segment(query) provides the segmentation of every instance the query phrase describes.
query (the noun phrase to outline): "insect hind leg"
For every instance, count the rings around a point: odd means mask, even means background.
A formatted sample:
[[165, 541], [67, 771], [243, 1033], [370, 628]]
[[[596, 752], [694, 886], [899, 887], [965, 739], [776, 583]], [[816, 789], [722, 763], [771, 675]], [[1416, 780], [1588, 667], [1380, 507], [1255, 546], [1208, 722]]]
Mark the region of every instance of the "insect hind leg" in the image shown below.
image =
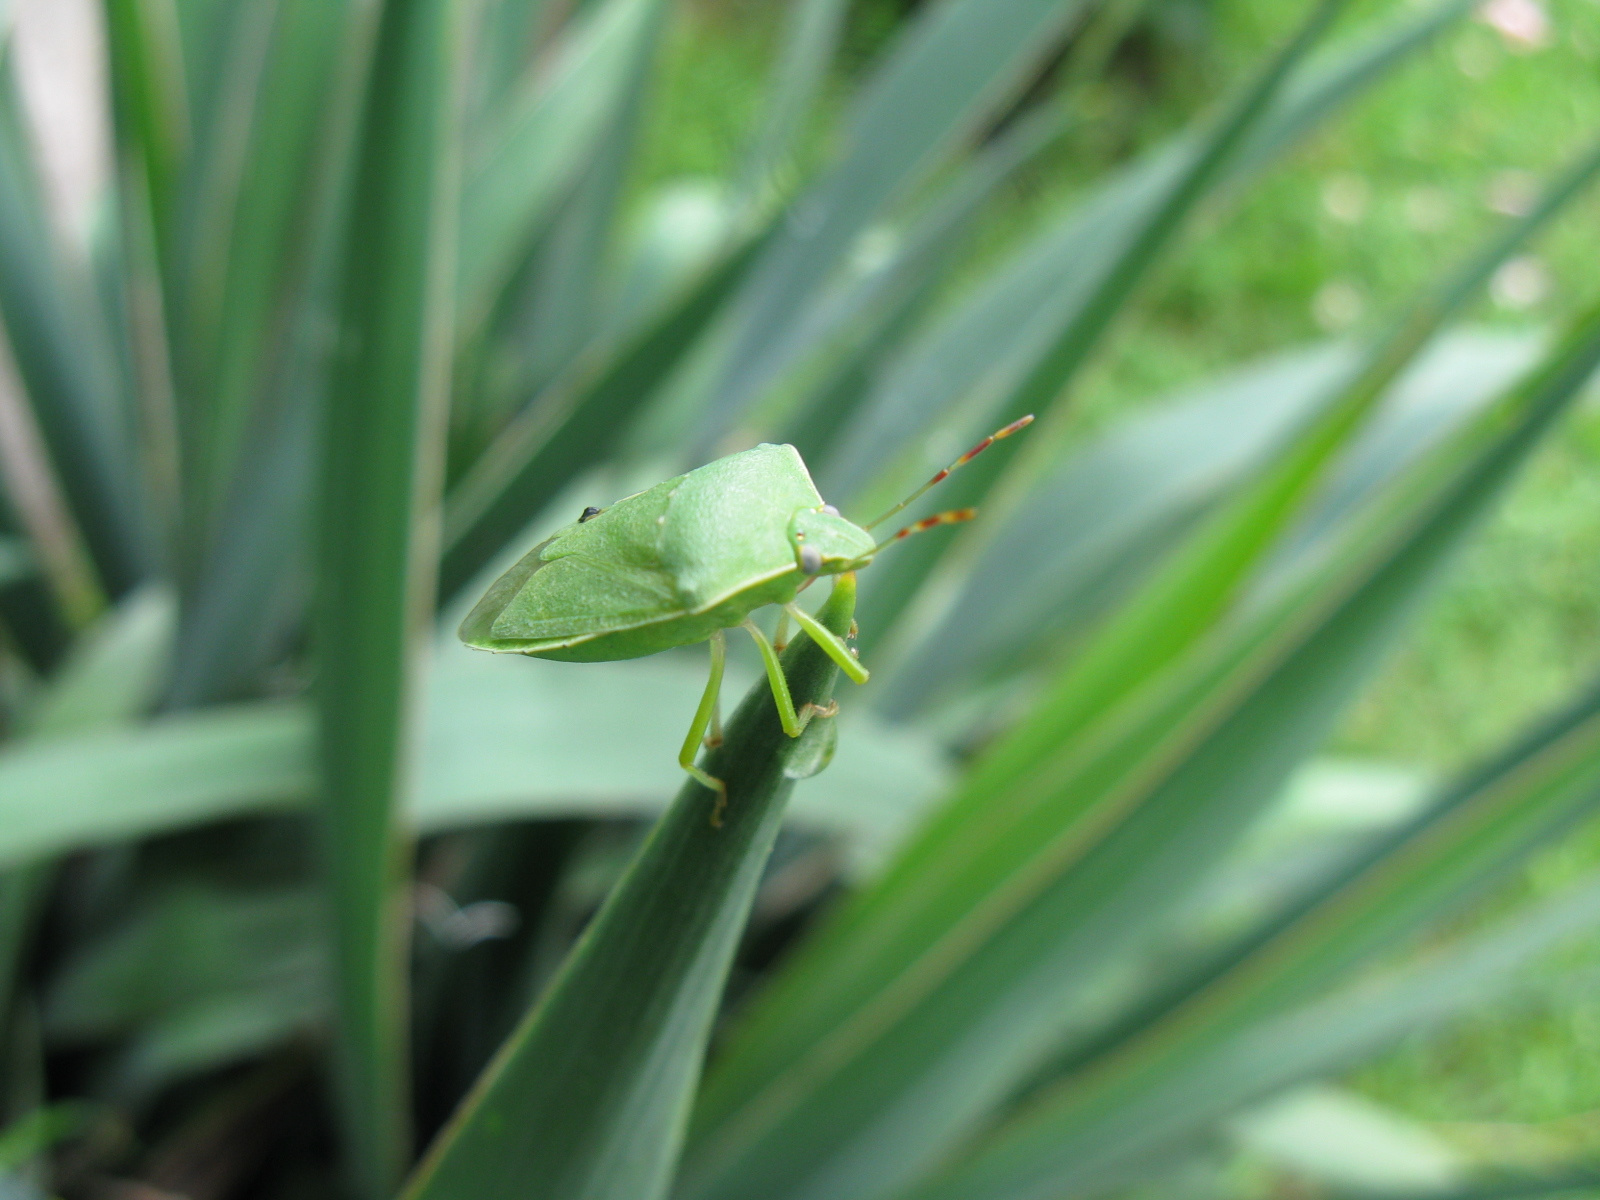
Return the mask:
[[718, 799], [711, 816], [712, 826], [720, 826], [728, 798], [726, 784], [697, 766], [696, 760], [709, 727], [715, 731], [716, 744], [720, 743], [720, 690], [726, 662], [726, 639], [723, 630], [717, 630], [710, 638], [711, 669], [710, 676], [679, 756], [679, 766], [703, 786], [717, 794]]

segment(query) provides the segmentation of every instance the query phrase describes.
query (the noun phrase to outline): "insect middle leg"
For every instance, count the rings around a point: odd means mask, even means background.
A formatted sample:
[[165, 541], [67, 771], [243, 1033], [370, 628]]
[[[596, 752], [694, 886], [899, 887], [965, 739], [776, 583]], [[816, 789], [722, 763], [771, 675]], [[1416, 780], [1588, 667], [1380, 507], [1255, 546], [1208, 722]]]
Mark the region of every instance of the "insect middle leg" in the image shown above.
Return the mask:
[[712, 776], [695, 763], [709, 726], [715, 730], [716, 740], [720, 743], [720, 691], [726, 662], [726, 638], [723, 630], [718, 630], [710, 637], [711, 670], [708, 682], [679, 756], [679, 765], [692, 777], [704, 786], [718, 794], [719, 800], [712, 819], [713, 825], [720, 825], [721, 813], [727, 802], [727, 790], [724, 782]]
[[798, 738], [814, 716], [831, 716], [838, 712], [837, 703], [830, 703], [825, 709], [809, 702], [797, 713], [778, 655], [765, 635], [753, 621], [748, 618], [742, 624], [753, 638], [762, 657], [783, 730], [790, 738]]
[[792, 602], [783, 606], [784, 614], [790, 615], [851, 680], [858, 684], [864, 684], [870, 676], [868, 670], [861, 664], [845, 641], [796, 604]]

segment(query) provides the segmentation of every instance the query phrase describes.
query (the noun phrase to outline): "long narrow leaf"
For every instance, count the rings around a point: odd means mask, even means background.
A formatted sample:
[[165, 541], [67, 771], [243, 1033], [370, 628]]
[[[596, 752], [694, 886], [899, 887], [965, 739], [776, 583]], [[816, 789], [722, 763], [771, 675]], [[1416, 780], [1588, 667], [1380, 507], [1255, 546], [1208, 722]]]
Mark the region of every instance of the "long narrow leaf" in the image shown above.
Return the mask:
[[[889, 371], [833, 460], [819, 467], [825, 491], [841, 497], [873, 476], [869, 468], [890, 460], [927, 425], [975, 394], [983, 401], [973, 423], [988, 428], [995, 412], [1056, 339], [1077, 321], [1121, 252], [1150, 221], [1150, 214], [1201, 150], [1199, 133], [1188, 131], [1140, 156], [1022, 246], [946, 316], [934, 323]], [[1445, 0], [1428, 11], [1328, 52], [1293, 74], [1247, 134], [1228, 165], [1228, 181], [1233, 184], [1272, 161], [1472, 8], [1465, 0]]]
[[582, 17], [580, 27], [565, 39], [551, 78], [531, 84], [489, 135], [487, 145], [469, 166], [463, 197], [459, 277], [461, 324], [468, 335], [482, 327], [515, 268], [526, 257], [542, 220], [577, 176], [627, 94], [631, 72], [660, 27], [662, 0], [607, 0]]
[[[818, 748], [832, 731], [827, 721], [816, 721], [798, 741], [785, 736], [764, 680], [749, 693], [705, 767], [728, 786], [725, 807], [710, 789], [690, 780], [657, 827], [542, 999], [507, 1043], [428, 1155], [405, 1194], [406, 1200], [653, 1200], [666, 1194], [722, 986], [795, 779], [816, 771]], [[786, 652], [784, 666], [796, 704], [827, 705], [838, 667], [803, 635]], [[842, 577], [818, 618], [842, 637], [852, 625], [854, 578]]]
[[[692, 710], [704, 682], [703, 663], [669, 658], [578, 670], [520, 671], [510, 662], [452, 647], [429, 670], [425, 720], [416, 740], [421, 752], [408, 818], [424, 835], [525, 819], [654, 819], [672, 798], [670, 764], [683, 736], [681, 713]], [[232, 819], [304, 809], [315, 795], [313, 714], [303, 701], [215, 705], [133, 726], [14, 743], [0, 750], [0, 867]], [[930, 738], [885, 726], [863, 708], [842, 715], [840, 747], [827, 774], [801, 784], [788, 810], [797, 827], [845, 840], [846, 849], [876, 859], [904, 838], [949, 781], [943, 754]], [[729, 670], [729, 688], [747, 678], [737, 664]], [[609, 715], [597, 730], [595, 712]]]
[[1394, 381], [1451, 315], [1461, 310], [1500, 265], [1582, 191], [1600, 169], [1599, 144], [1564, 172], [1533, 208], [1474, 255], [1398, 323], [1392, 334], [1377, 343], [1348, 382], [1341, 382], [1326, 404], [1315, 407], [1303, 427], [1291, 429], [1259, 478], [1251, 481], [1156, 573], [1156, 577], [1085, 646], [1042, 703], [1053, 708], [1059, 717], [1051, 736], [1068, 737], [1111, 708], [1202, 636], [1223, 614], [1267, 552], [1301, 512]]
[[414, 680], [432, 606], [433, 518], [443, 474], [439, 451], [448, 383], [461, 59], [465, 38], [461, 6], [446, 0], [386, 0], [379, 17], [364, 112], [344, 265], [341, 346], [323, 433], [317, 638], [319, 755], [324, 792], [325, 868], [335, 924], [341, 1112], [351, 1184], [367, 1200], [389, 1196], [407, 1158], [404, 872], [408, 840], [400, 818], [408, 771]]
[[[1005, 423], [1035, 412], [1049, 416], [1061, 404], [1066, 384], [1075, 377], [1128, 303], [1134, 291], [1188, 223], [1202, 202], [1223, 180], [1252, 133], [1268, 123], [1275, 99], [1344, 6], [1341, 0], [1318, 0], [1297, 32], [1202, 135], [1166, 156], [1151, 188], [1115, 236], [1100, 238], [1074, 272], [1082, 278], [1069, 320], [1055, 327], [1046, 326], [1045, 339], [1020, 379], [1000, 393], [999, 422]], [[889, 628], [908, 600], [908, 589], [920, 582], [928, 564], [952, 550], [950, 544], [926, 541], [895, 562], [892, 574], [880, 576], [862, 611], [868, 628]], [[1004, 458], [989, 455], [955, 478], [941, 501], [967, 507], [985, 496], [1003, 468]], [[1006, 509], [1003, 499], [990, 508]]]
[[214, 507], [200, 531], [205, 553], [185, 571], [181, 635], [167, 702], [180, 708], [245, 692], [302, 625], [309, 588], [306, 547], [314, 482], [315, 428], [326, 387], [336, 262], [344, 200], [351, 185], [353, 131], [359, 113], [370, 13], [358, 5], [292, 0], [280, 8], [273, 56], [260, 85], [254, 147], [229, 239], [213, 265], [223, 296], [212, 398], [215, 431], [232, 449], [214, 448]]
[[923, 12], [904, 32], [852, 112], [837, 164], [796, 201], [780, 237], [767, 249], [741, 298], [738, 324], [726, 371], [704, 416], [701, 436], [720, 435], [758, 395], [791, 353], [791, 340], [802, 308], [830, 276], [863, 232], [1020, 87], [1083, 9], [1083, 0], [948, 0]]
[[1421, 963], [1340, 991], [1209, 1047], [1208, 1072], [1185, 1080], [1182, 1088], [1144, 1090], [1130, 1104], [1108, 1096], [1087, 1095], [1077, 1113], [1099, 1127], [1064, 1137], [1064, 1123], [1037, 1119], [1065, 1115], [1047, 1111], [1017, 1122], [984, 1156], [947, 1177], [904, 1193], [905, 1200], [1058, 1200], [1096, 1194], [1147, 1175], [1149, 1146], [1181, 1138], [1204, 1123], [1302, 1080], [1346, 1068], [1406, 1034], [1460, 1012], [1468, 1006], [1526, 986], [1526, 968], [1546, 952], [1590, 929], [1600, 905], [1600, 889], [1591, 884], [1504, 921], [1461, 947], [1434, 954]]
[[1314, 998], [1380, 956], [1411, 944], [1419, 934], [1454, 914], [1538, 850], [1572, 830], [1600, 801], [1600, 689], [1592, 688], [1500, 754], [1443, 791], [1416, 816], [1332, 872], [1310, 882], [1284, 908], [1268, 915], [1256, 928], [1185, 965], [1142, 1001], [1120, 1013], [1115, 1026], [1084, 1040], [1042, 1073], [1037, 1108], [1059, 1103], [1066, 1094], [1139, 1075], [1141, 1089], [1169, 1085], [1194, 1063], [1193, 1050], [1246, 1029], [1258, 1020]]
[[[1134, 163], [1065, 221], [1027, 246], [968, 303], [923, 336], [921, 347], [896, 368], [820, 476], [833, 496], [873, 476], [866, 466], [895, 461], [910, 432], [938, 419], [959, 401], [966, 423], [989, 427], [1026, 412], [1056, 408], [1142, 280], [1206, 199], [1289, 144], [1468, 9], [1458, 0], [1452, 0], [1337, 57], [1331, 66], [1303, 68], [1275, 89], [1266, 86], [1277, 73], [1268, 70], [1208, 131], [1184, 134]], [[891, 662], [908, 653], [908, 643], [936, 615], [918, 608], [909, 620], [901, 617], [913, 594], [940, 562], [943, 579], [922, 592], [927, 597], [949, 596], [951, 582], [987, 534], [969, 532], [960, 538], [913, 545], [876, 577], [862, 604], [867, 646], [892, 627]], [[1005, 461], [991, 458], [962, 473], [942, 498], [945, 503], [974, 504], [987, 495]], [[1020, 506], [1019, 481], [999, 497], [990, 497], [991, 515]]]
[[745, 204], [759, 202], [763, 191], [777, 184], [780, 171], [789, 166], [806, 121], [826, 77], [843, 25], [847, 7], [845, 0], [800, 0], [792, 6], [781, 40], [781, 52], [762, 125], [750, 149], [737, 186]]
[[[1363, 352], [1355, 345], [1333, 344], [1281, 353], [1163, 401], [1064, 457], [984, 549], [957, 601], [874, 693], [874, 701], [897, 718], [926, 709], [966, 686], [1036, 669], [1050, 648], [1094, 635], [1095, 624], [1126, 600], [1227, 496], [1260, 471], [1274, 449], [1356, 370]], [[1442, 336], [1396, 383], [1341, 461], [1326, 490], [1341, 503], [1311, 518], [1317, 533], [1299, 553], [1334, 536], [1358, 507], [1531, 366], [1542, 349], [1535, 337], [1471, 330]]]
[[57, 253], [16, 100], [10, 70], [0, 77], [0, 312], [31, 410], [45, 440], [56, 477], [94, 559], [103, 588], [116, 597], [148, 573], [156, 553], [149, 509], [142, 490], [131, 405], [123, 393], [108, 330], [97, 312], [90, 288]]
[[1149, 936], [1263, 809], [1295, 763], [1315, 748], [1478, 516], [1600, 360], [1600, 320], [1589, 315], [1552, 359], [1436, 457], [1348, 556], [1231, 637], [1120, 732], [1089, 749], [1040, 740], [1038, 754], [1010, 759], [1005, 748], [972, 774], [959, 799], [876, 887], [846, 909], [809, 948], [754, 1018], [708, 1090], [688, 1196], [871, 1194], [908, 1181], [944, 1141], [973, 1126], [1065, 1033], [1110, 964]]

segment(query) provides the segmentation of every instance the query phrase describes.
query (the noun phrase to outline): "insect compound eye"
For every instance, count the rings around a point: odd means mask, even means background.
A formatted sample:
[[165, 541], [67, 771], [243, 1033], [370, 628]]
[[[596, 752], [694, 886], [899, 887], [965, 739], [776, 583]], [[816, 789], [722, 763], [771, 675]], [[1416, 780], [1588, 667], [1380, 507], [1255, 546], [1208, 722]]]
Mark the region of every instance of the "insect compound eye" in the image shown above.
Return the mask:
[[834, 506], [830, 504], [824, 504], [820, 512], [837, 517], [841, 515], [839, 510]]
[[801, 569], [806, 575], [815, 575], [821, 570], [823, 563], [822, 554], [812, 545], [802, 545], [799, 551], [799, 561]]
[[601, 514], [602, 510], [596, 507], [591, 506], [585, 508], [579, 518], [578, 523], [585, 523]]

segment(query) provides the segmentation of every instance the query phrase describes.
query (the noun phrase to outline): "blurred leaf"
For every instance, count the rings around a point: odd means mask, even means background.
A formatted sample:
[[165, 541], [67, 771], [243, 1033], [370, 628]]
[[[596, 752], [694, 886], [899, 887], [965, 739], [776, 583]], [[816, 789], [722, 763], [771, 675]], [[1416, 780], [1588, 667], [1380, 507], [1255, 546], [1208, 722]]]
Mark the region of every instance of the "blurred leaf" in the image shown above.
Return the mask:
[[1280, 445], [1272, 448], [1264, 468], [1155, 571], [1152, 580], [1087, 640], [1043, 703], [1056, 708], [1059, 722], [1052, 736], [1067, 736], [1111, 710], [1221, 619], [1261, 560], [1309, 503], [1345, 448], [1356, 438], [1389, 388], [1451, 315], [1460, 310], [1518, 248], [1586, 187], [1600, 167], [1600, 145], [1595, 145], [1557, 179], [1526, 214], [1501, 231], [1421, 299], [1387, 336], [1379, 338], [1350, 375], [1338, 381]]
[[169, 664], [175, 620], [174, 601], [169, 591], [153, 583], [129, 593], [118, 606], [78, 638], [66, 660], [41, 693], [22, 725], [24, 735], [40, 738], [79, 734], [129, 723], [155, 701]]
[[406, 1061], [407, 926], [404, 913], [409, 839], [403, 821], [415, 685], [434, 596], [434, 517], [443, 477], [443, 433], [448, 403], [459, 166], [458, 162], [467, 11], [450, 0], [387, 0], [378, 12], [341, 265], [340, 337], [320, 441], [316, 616], [318, 759], [326, 884], [330, 893], [337, 1005], [336, 1076], [347, 1185], [364, 1200], [390, 1196], [409, 1158], [409, 1103]]
[[459, 264], [460, 326], [469, 333], [482, 327], [515, 265], [526, 257], [541, 222], [587, 163], [632, 86], [640, 61], [659, 30], [663, 0], [604, 0], [561, 40], [558, 59], [546, 75], [530, 82], [500, 118], [468, 166], [463, 195]]
[[[1025, 308], [1008, 307], [1006, 328], [990, 330], [995, 342], [986, 349], [989, 362], [1006, 362], [1005, 342], [1015, 328], [1033, 327], [1021, 356], [1012, 356], [1013, 375], [985, 398], [966, 400], [968, 419], [980, 413], [1000, 425], [1034, 413], [1045, 416], [1047, 425], [1034, 440], [1048, 446], [1051, 412], [1059, 412], [1067, 388], [1126, 307], [1137, 288], [1213, 191], [1223, 182], [1254, 134], [1271, 129], [1274, 100], [1282, 97], [1296, 68], [1320, 39], [1343, 6], [1341, 0], [1318, 0], [1299, 29], [1214, 120], [1160, 152], [1144, 178], [1133, 176], [1142, 195], [1101, 194], [1088, 222], [1094, 238], [1076, 245], [1076, 261], [1059, 273], [1073, 281], [1071, 295], [1062, 296], [1058, 280], [1051, 279], [1050, 295]], [[893, 560], [891, 572], [878, 576], [862, 610], [866, 628], [887, 630], [896, 624], [910, 598], [910, 592], [937, 560], [963, 557], [957, 542], [928, 539]], [[984, 498], [1006, 459], [991, 454], [960, 474], [941, 496], [941, 503], [969, 506]], [[1019, 497], [1006, 492], [990, 498], [990, 513], [1007, 511]], [[927, 593], [935, 598], [948, 589], [935, 582]], [[895, 639], [908, 636], [902, 623]]]
[[119, 369], [108, 331], [92, 299], [89, 283], [66, 261], [55, 244], [18, 103], [9, 58], [0, 74], [0, 316], [32, 416], [45, 442], [53, 479], [66, 499], [92, 555], [102, 586], [117, 596], [146, 574], [155, 551], [142, 491], [130, 403], [120, 392]]
[[[1130, 592], [1243, 478], [1247, 478], [1340, 380], [1348, 378], [1364, 349], [1336, 343], [1288, 352], [1183, 393], [1065, 456], [994, 533], [946, 614], [873, 692], [874, 701], [896, 717], [925, 708], [942, 693], [1036, 663], [1038, 650], [1084, 628]], [[1305, 556], [1338, 532], [1356, 509], [1530, 365], [1539, 348], [1535, 338], [1471, 330], [1444, 335], [1399, 379], [1341, 459], [1298, 551]]]
[[793, 203], [777, 239], [767, 248], [737, 303], [737, 328], [723, 378], [704, 413], [700, 433], [703, 443], [724, 435], [768, 383], [789, 352], [798, 317], [867, 228], [1015, 95], [1081, 12], [1084, 0], [948, 0], [922, 10], [906, 27], [853, 106], [834, 166]]
[[471, 472], [449, 493], [444, 516], [445, 553], [440, 570], [440, 592], [448, 603], [569, 482], [613, 447], [617, 432], [650, 400], [721, 310], [762, 243], [759, 239], [733, 247], [688, 285], [608, 357], [578, 364], [571, 379], [558, 383], [515, 417], [476, 461]]
[[1432, 1191], [1422, 1194], [1414, 1192], [1369, 1192], [1361, 1194], [1363, 1200], [1516, 1200], [1523, 1197], [1588, 1193], [1600, 1185], [1600, 1168], [1580, 1165], [1534, 1173], [1495, 1172], [1484, 1181], [1442, 1191]]
[[[522, 1200], [531, 1196], [593, 1200], [651, 1200], [666, 1195], [725, 978], [794, 782], [793, 765], [808, 741], [784, 735], [766, 681], [759, 681], [741, 704], [705, 768], [728, 786], [725, 802], [696, 781], [687, 782], [544, 995], [506, 1044], [428, 1154], [404, 1195], [412, 1200]], [[828, 704], [839, 669], [803, 634], [786, 652], [783, 665], [797, 707]], [[817, 619], [842, 637], [851, 626], [855, 588], [849, 575], [840, 577]]]
[[1439, 1192], [1463, 1180], [1467, 1163], [1452, 1147], [1424, 1126], [1346, 1089], [1327, 1086], [1306, 1086], [1235, 1119], [1229, 1127], [1233, 1138], [1253, 1155], [1321, 1183], [1369, 1194], [1375, 1191]]
[[468, 83], [477, 94], [469, 94], [474, 116], [482, 120], [502, 107], [511, 88], [526, 74], [539, 46], [539, 39], [550, 19], [552, 6], [545, 0], [485, 0], [473, 58], [474, 76]]
[[[549, 384], [586, 349], [605, 336], [613, 285], [610, 277], [616, 253], [624, 191], [632, 179], [654, 74], [653, 66], [666, 6], [657, 2], [631, 43], [631, 53], [603, 124], [593, 133], [591, 145], [518, 281], [514, 281], [502, 305], [503, 314], [489, 338], [476, 404], [488, 419], [498, 416], [507, 393], [519, 400]], [[451, 417], [458, 425], [471, 409], [459, 397]]]
[[809, 388], [810, 398], [789, 416], [790, 437], [808, 463], [827, 461], [827, 454], [848, 429], [847, 418], [877, 384], [879, 374], [892, 366], [902, 344], [913, 337], [938, 295], [938, 284], [958, 262], [990, 200], [1024, 168], [1055, 143], [1075, 118], [1071, 105], [1058, 99], [1007, 124], [971, 156], [950, 184], [899, 228], [878, 227], [888, 258], [819, 298], [803, 315], [792, 334], [797, 358], [817, 347], [825, 354], [840, 343], [853, 347], [830, 371], [831, 380]]
[[192, 147], [193, 132], [178, 10], [175, 0], [106, 0], [105, 9], [115, 124], [124, 185], [138, 191], [149, 220], [157, 257], [165, 281], [170, 288], [177, 254], [173, 243], [179, 231], [181, 176]]
[[[1182, 1136], [1170, 1114], [1183, 1111], [1191, 1133], [1295, 1075], [1232, 1076], [1225, 1067], [1234, 1040], [1248, 1041], [1286, 1007], [1312, 1002], [1377, 954], [1405, 944], [1430, 922], [1450, 914], [1538, 847], [1572, 828], [1600, 800], [1600, 689], [1592, 689], [1492, 761], [1441, 793], [1427, 809], [1248, 934], [1174, 977], [1151, 998], [1118, 1014], [1114, 1028], [1086, 1036], [1055, 1069], [1060, 1079], [1024, 1109], [1049, 1126], [1050, 1166], [1034, 1152], [1022, 1172], [1040, 1176], [1050, 1194], [1076, 1194], [1122, 1176], [1166, 1139]], [[1538, 370], [1520, 392], [1532, 402], [1527, 419], [1586, 374], [1600, 354], [1600, 335], [1592, 328]], [[1435, 501], [1435, 522], [1478, 484], [1478, 472], [1495, 461], [1498, 446], [1488, 441], [1471, 456], [1479, 460]], [[1297, 1051], [1304, 1075], [1343, 1063], [1337, 1051], [1313, 1068], [1315, 1048], [1307, 1044]], [[1502, 447], [1531, 432], [1526, 428], [1502, 431]], [[1036, 1118], [1023, 1115], [1015, 1123], [1025, 1128]], [[1175, 1104], [1158, 1120], [1151, 1112]], [[1238, 1089], [1260, 1085], [1249, 1097]], [[1012, 1136], [997, 1133], [997, 1146]]]
[[745, 205], [758, 204], [766, 191], [783, 186], [783, 174], [792, 167], [798, 144], [833, 59], [848, 10], [847, 0], [794, 0], [780, 36], [780, 52], [759, 131], [748, 150], [737, 187]]
[[[17, 1019], [12, 1009], [18, 997], [18, 983], [22, 978], [49, 875], [48, 869], [36, 865], [0, 869], [0, 1029], [11, 1030]], [[0, 1095], [0, 1100], [7, 1103], [8, 1108], [15, 1105], [19, 1089], [12, 1080]]]
[[37, 1109], [0, 1130], [0, 1171], [10, 1171], [24, 1166], [32, 1159], [54, 1147], [57, 1143], [74, 1135], [85, 1123], [88, 1111], [84, 1104], [67, 1101]]
[[282, 1041], [326, 1016], [328, 994], [320, 896], [309, 887], [251, 892], [179, 884], [155, 896], [103, 936], [80, 947], [50, 982], [44, 1005], [45, 1032], [54, 1042], [68, 1044], [127, 1039], [113, 1070], [115, 1088], [144, 1093], [186, 1075], [235, 1062]]
[[[862, 410], [836, 456], [820, 470], [825, 492], [834, 496], [878, 475], [878, 464], [896, 462], [918, 430], [935, 427], [960, 405], [954, 440], [965, 446], [989, 429], [1027, 413], [1059, 410], [1071, 384], [1147, 275], [1204, 201], [1243, 171], [1284, 148], [1468, 7], [1451, 0], [1417, 20], [1404, 22], [1322, 67], [1304, 67], [1285, 77], [1327, 13], [1323, 13], [1206, 129], [1187, 132], [1136, 160], [1070, 213], [1067, 219], [1028, 243], [948, 318], [929, 328]], [[1000, 513], [1009, 513], [1021, 500], [1021, 476], [1016, 484], [990, 499], [985, 529], [909, 547], [876, 573], [864, 598], [862, 619], [868, 650], [892, 628], [889, 662], [905, 658], [907, 639], [930, 618], [922, 610], [906, 621], [904, 610], [935, 565], [943, 561], [942, 579], [928, 583], [924, 608], [949, 595], [958, 566], [964, 569]], [[1006, 460], [991, 455], [968, 468], [945, 488], [941, 503], [966, 507], [984, 499]], [[1038, 463], [1043, 453], [1023, 449], [1024, 462]], [[1046, 427], [1033, 440], [1047, 447], [1051, 437]]]
[[227, 818], [303, 804], [313, 791], [310, 712], [299, 704], [254, 704], [214, 708], [200, 714], [165, 718], [149, 724], [87, 736], [52, 738], [5, 747], [0, 755], [0, 862], [13, 863]]
[[859, 895], [810, 941], [741, 1029], [708, 1085], [686, 1169], [685, 1197], [785, 1196], [825, 1187], [843, 1198], [909, 1183], [953, 1138], [971, 1130], [1088, 1012], [1113, 960], [1143, 944], [1263, 811], [1296, 763], [1313, 751], [1500, 487], [1600, 361], [1600, 314], [1587, 314], [1550, 359], [1447, 445], [1319, 576], [1240, 625], [1122, 718], [1088, 738], [1055, 737], [1056, 711], [1044, 704], [975, 765], [954, 800], [874, 887]]
[[[1027, 411], [1027, 401], [1014, 398], [1026, 376], [1048, 361], [1048, 349], [1070, 335], [1085, 344], [1052, 366], [1053, 385], [1037, 407], [1045, 408], [1081, 363], [1091, 339], [1071, 332], [1091, 317], [1108, 289], [1123, 297], [1130, 288], [1126, 273], [1142, 238], [1161, 240], [1178, 232], [1175, 224], [1160, 225], [1161, 210], [1184, 202], [1178, 190], [1202, 167], [1208, 138], [1190, 130], [1141, 155], [1008, 255], [1004, 263], [938, 320], [893, 364], [848, 431], [840, 451], [818, 469], [824, 492], [839, 496], [874, 478], [876, 465], [891, 461], [927, 427], [960, 408], [965, 421], [959, 440], [965, 446], [974, 427], [986, 432], [1003, 410]], [[1270, 162], [1471, 7], [1460, 0], [1449, 0], [1348, 46], [1338, 47], [1297, 68], [1244, 129], [1232, 155], [1217, 165], [1229, 185]], [[1227, 134], [1224, 122], [1209, 131], [1211, 143]], [[1247, 96], [1235, 105], [1247, 109]]]
[[183, 329], [193, 340], [190, 384], [203, 398], [204, 459], [194, 469], [205, 506], [192, 533], [194, 556], [183, 564], [182, 625], [167, 704], [176, 708], [250, 693], [261, 673], [297, 635], [310, 588], [307, 559], [317, 408], [325, 392], [342, 198], [347, 193], [365, 59], [361, 46], [371, 13], [338, 0], [291, 0], [275, 6], [269, 46], [240, 49], [251, 64], [233, 118], [231, 156], [195, 186], [213, 192], [204, 239], [197, 231], [188, 284], [196, 318]]
[[202, 545], [217, 536], [226, 501], [266, 417], [287, 401], [295, 348], [284, 344], [285, 324], [297, 304], [313, 302], [312, 291], [320, 282], [314, 261], [328, 200], [329, 150], [347, 148], [352, 68], [339, 54], [352, 40], [352, 14], [345, 0], [287, 0], [278, 4], [217, 6], [229, 11], [202, 61], [218, 76], [186, 182], [195, 219], [183, 231], [179, 305], [172, 315], [174, 347], [182, 369], [180, 395], [190, 408], [192, 460], [185, 465], [196, 526], [193, 535]]
[[19, 537], [0, 535], [0, 589], [37, 575], [37, 565], [27, 543]]
[[1291, 896], [1236, 937], [1222, 939], [1168, 976], [1144, 1002], [1120, 1015], [1117, 1026], [1079, 1042], [1041, 1076], [1059, 1080], [1118, 1053], [1150, 1082], [1149, 1059], [1164, 1059], [1164, 1070], [1181, 1076], [1189, 1061], [1175, 1046], [1201, 1047], [1263, 1015], [1307, 1000], [1377, 956], [1409, 945], [1421, 932], [1458, 911], [1534, 853], [1593, 813], [1600, 790], [1600, 688], [1592, 688], [1489, 761], [1440, 790], [1402, 823], [1300, 883]]
[[[426, 833], [505, 820], [577, 816], [652, 817], [666, 805], [677, 776], [672, 762], [682, 739], [682, 714], [692, 709], [705, 680], [699, 656], [675, 656], [596, 667], [508, 660], [451, 646], [430, 674], [413, 818]], [[313, 791], [310, 712], [299, 703], [216, 706], [192, 715], [168, 717], [131, 729], [0, 749], [0, 865], [239, 816], [302, 806]], [[913, 731], [888, 729], [857, 705], [839, 717], [846, 730], [835, 762], [824, 777], [802, 784], [790, 813], [808, 829], [844, 836], [856, 862], [878, 860], [902, 839], [944, 785], [948, 774], [937, 746]], [[753, 682], [756, 676], [735, 666], [729, 673], [729, 688]]]
[[[508, 656], [491, 656], [456, 646], [442, 650], [431, 672], [429, 710], [415, 813], [425, 830], [530, 816], [645, 816], [661, 811], [676, 780], [673, 762], [683, 736], [684, 713], [691, 713], [705, 682], [704, 656], [692, 653], [605, 665], [534, 664]], [[801, 786], [790, 814], [811, 829], [844, 835], [856, 858], [878, 859], [916, 823], [947, 777], [938, 750], [913, 731], [888, 729], [846, 697], [838, 756], [824, 777]], [[725, 683], [731, 691], [760, 681], [735, 663]]]
[[[1209, 1070], [1174, 1092], [1146, 1091], [1136, 1101], [1100, 1109], [1104, 1124], [1086, 1138], [1062, 1136], [1062, 1114], [1046, 1106], [1008, 1123], [979, 1153], [935, 1181], [903, 1193], [908, 1200], [1028, 1200], [1097, 1194], [1107, 1186], [1138, 1178], [1151, 1144], [1168, 1141], [1253, 1099], [1300, 1080], [1336, 1070], [1410, 1032], [1530, 983], [1525, 970], [1542, 954], [1590, 928], [1600, 907], [1600, 890], [1592, 884], [1497, 923], [1486, 932], [1410, 965], [1327, 995], [1282, 1016], [1261, 1021], [1210, 1047]], [[1093, 1096], [1083, 1099], [1083, 1116], [1093, 1112]]]

